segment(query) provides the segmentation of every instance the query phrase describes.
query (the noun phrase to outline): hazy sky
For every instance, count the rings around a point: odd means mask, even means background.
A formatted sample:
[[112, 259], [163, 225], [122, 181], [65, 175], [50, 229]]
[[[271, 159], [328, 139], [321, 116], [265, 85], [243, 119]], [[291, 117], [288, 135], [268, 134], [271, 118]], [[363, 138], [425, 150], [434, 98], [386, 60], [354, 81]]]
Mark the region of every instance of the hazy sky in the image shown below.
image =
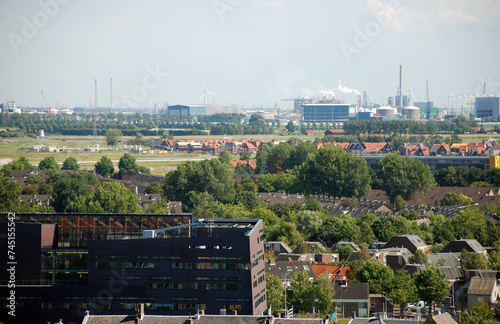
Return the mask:
[[[425, 81], [429, 81], [430, 96], [436, 105], [447, 106], [448, 98], [443, 94], [458, 91], [480, 92], [486, 80], [489, 93], [500, 92], [500, 1], [496, 0], [306, 0], [65, 0], [45, 0], [35, 1], [1, 0], [0, 5], [0, 102], [15, 100], [19, 106], [43, 107], [42, 89], [51, 107], [89, 106], [89, 96], [94, 103], [94, 79], [98, 80], [98, 106], [110, 106], [110, 78], [113, 79], [113, 106], [148, 107], [156, 104], [202, 104], [203, 82], [209, 91], [216, 94], [215, 99], [209, 96], [208, 103], [237, 104], [243, 107], [273, 107], [275, 103], [284, 108], [291, 108], [293, 103], [280, 100], [301, 95], [318, 95], [319, 91], [336, 88], [340, 78], [345, 87], [367, 92], [372, 102], [382, 102], [395, 95], [398, 84], [399, 65], [403, 64], [403, 89], [412, 88], [418, 101], [425, 101]], [[356, 96], [334, 92], [339, 99], [355, 103]]]

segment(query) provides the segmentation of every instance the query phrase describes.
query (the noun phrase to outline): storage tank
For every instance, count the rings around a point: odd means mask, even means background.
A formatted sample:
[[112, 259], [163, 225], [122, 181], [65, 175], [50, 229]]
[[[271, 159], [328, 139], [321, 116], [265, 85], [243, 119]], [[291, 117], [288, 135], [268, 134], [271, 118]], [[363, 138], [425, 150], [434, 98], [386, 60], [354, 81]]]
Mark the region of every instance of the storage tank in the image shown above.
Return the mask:
[[420, 118], [420, 108], [413, 106], [409, 106], [404, 108], [403, 107], [402, 114], [405, 119], [412, 120], [419, 120]]
[[388, 106], [382, 106], [384, 107], [377, 108], [377, 113], [379, 113], [382, 117], [387, 116], [394, 116], [396, 111], [397, 110], [393, 108]]

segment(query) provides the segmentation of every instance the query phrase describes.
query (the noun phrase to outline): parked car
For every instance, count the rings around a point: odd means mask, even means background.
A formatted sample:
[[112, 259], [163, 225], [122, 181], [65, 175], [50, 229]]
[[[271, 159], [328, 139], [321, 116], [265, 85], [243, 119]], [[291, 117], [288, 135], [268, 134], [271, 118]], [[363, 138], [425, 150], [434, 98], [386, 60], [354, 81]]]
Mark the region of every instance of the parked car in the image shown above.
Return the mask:
[[406, 304], [405, 309], [406, 310], [416, 311], [419, 310], [423, 309], [425, 307], [425, 303], [423, 301], [419, 301], [419, 302], [413, 304], [411, 303]]

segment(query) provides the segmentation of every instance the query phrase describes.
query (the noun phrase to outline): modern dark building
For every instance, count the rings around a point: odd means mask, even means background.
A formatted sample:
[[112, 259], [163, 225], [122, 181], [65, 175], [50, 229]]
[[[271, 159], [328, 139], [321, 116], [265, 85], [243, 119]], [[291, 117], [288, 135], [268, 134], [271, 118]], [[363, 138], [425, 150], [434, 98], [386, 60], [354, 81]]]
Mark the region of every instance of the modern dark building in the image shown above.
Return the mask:
[[349, 119], [349, 104], [342, 104], [324, 103], [322, 104], [303, 104], [303, 121], [306, 122], [343, 122]]
[[[0, 321], [7, 323], [45, 323], [63, 319], [63, 323], [81, 323], [86, 311], [96, 315], [135, 314], [141, 303], [149, 315], [190, 315], [203, 310], [205, 314], [220, 314], [224, 309], [228, 314], [261, 315], [267, 307], [265, 284], [263, 225], [261, 220], [197, 219], [190, 214], [168, 215], [143, 214], [139, 215], [109, 214], [16, 214], [16, 283], [15, 292], [16, 317], [8, 316], [9, 273], [3, 270], [0, 275], [0, 291], [3, 304], [0, 313]], [[7, 252], [7, 215], [3, 213], [0, 225], [0, 247]], [[2, 253], [0, 257], [2, 264], [7, 264], [7, 253]]]
[[206, 113], [205, 106], [203, 105], [174, 105], [172, 106], [168, 106], [168, 115], [175, 116], [188, 116], [205, 115]]
[[500, 97], [475, 97], [475, 117], [479, 118], [490, 117], [496, 117], [500, 115]]

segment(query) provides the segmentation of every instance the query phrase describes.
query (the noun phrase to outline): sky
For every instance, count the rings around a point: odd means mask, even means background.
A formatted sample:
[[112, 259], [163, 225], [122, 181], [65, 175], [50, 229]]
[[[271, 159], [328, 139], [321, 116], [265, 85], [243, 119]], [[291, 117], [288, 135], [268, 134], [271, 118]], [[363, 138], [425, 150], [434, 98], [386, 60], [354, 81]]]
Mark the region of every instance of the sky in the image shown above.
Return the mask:
[[354, 95], [337, 91], [339, 79], [344, 87], [367, 93], [372, 103], [386, 103], [388, 97], [396, 95], [399, 79], [399, 65], [403, 66], [403, 90], [411, 89], [417, 101], [426, 101], [426, 79], [429, 85], [429, 95], [435, 106], [447, 107], [449, 93], [467, 94], [482, 93], [485, 81], [488, 94], [500, 93], [500, 0], [494, 0], [267, 0], [45, 0], [33, 1], [1, 0], [0, 5], [0, 102], [15, 100], [19, 107], [45, 107], [41, 90], [52, 108], [88, 107], [95, 104], [95, 80], [97, 80], [97, 106], [102, 107], [147, 107], [180, 104], [203, 104], [202, 94], [206, 85], [208, 103], [254, 108], [279, 106], [286, 109], [292, 108], [294, 102], [282, 100], [302, 96], [317, 96], [331, 89], [337, 99], [354, 104], [358, 98]]

